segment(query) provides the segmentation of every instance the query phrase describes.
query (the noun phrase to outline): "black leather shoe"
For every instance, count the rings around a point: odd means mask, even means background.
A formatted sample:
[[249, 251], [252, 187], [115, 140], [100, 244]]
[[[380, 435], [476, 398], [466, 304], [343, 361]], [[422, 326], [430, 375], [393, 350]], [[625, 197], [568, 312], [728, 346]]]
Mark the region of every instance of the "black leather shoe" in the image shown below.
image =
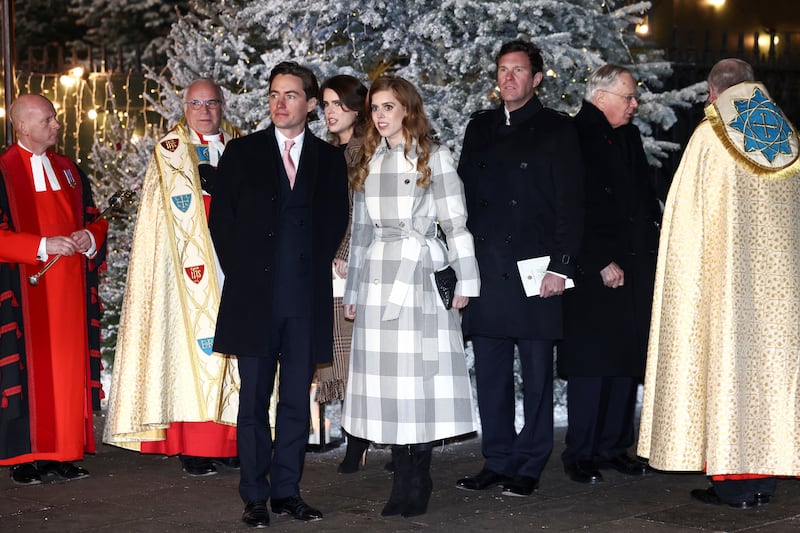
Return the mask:
[[239, 457], [219, 457], [215, 458], [211, 458], [212, 463], [217, 463], [229, 469], [233, 469], [237, 470], [240, 469], [240, 461]]
[[577, 461], [579, 462], [565, 464], [564, 467], [565, 472], [572, 481], [582, 483], [595, 484], [603, 481], [603, 476], [599, 471], [596, 464], [591, 461]]
[[260, 500], [256, 501], [247, 502], [242, 515], [242, 521], [248, 525], [255, 528], [266, 528], [269, 524], [269, 516], [266, 505], [266, 501]]
[[23, 463], [21, 464], [15, 465], [10, 468], [10, 475], [14, 483], [21, 485], [33, 485], [43, 483], [39, 472], [33, 463]]
[[601, 462], [600, 461], [599, 468], [604, 469], [613, 469], [625, 475], [638, 476], [642, 476], [652, 471], [648, 465], [635, 459], [630, 457], [626, 454], [622, 454], [618, 456]]
[[75, 480], [89, 477], [89, 472], [85, 469], [76, 466], [69, 462], [43, 461], [39, 463], [38, 468], [41, 473], [52, 473], [65, 480]]
[[191, 476], [199, 477], [204, 476], [208, 476], [217, 474], [216, 468], [210, 458], [192, 456], [184, 455], [180, 455], [180, 460], [184, 471]]
[[713, 487], [705, 489], [695, 489], [691, 491], [691, 497], [705, 504], [718, 505], [727, 505], [734, 508], [741, 509], [747, 509], [767, 504], [771, 498], [767, 495], [759, 494], [754, 495], [754, 499], [745, 501], [729, 502], [721, 500]]
[[531, 495], [539, 486], [539, 480], [535, 478], [526, 476], [515, 476], [513, 480], [504, 484], [504, 489], [502, 492], [503, 495], [510, 496], [526, 497]]
[[491, 487], [504, 484], [513, 481], [509, 476], [497, 473], [484, 467], [476, 476], [468, 476], [458, 480], [455, 486], [460, 489], [474, 491], [484, 490]]
[[308, 521], [320, 520], [323, 516], [319, 510], [313, 508], [306, 504], [300, 496], [292, 496], [285, 498], [277, 499], [273, 498], [271, 501], [272, 511], [279, 515], [288, 514], [299, 520]]

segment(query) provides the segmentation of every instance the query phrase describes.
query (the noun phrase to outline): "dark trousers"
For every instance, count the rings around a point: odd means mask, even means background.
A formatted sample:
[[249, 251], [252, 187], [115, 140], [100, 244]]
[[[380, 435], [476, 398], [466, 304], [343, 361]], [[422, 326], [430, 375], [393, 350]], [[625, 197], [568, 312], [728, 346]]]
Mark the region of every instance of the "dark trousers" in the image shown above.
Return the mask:
[[568, 428], [566, 436], [566, 448], [562, 455], [562, 461], [566, 464], [582, 461], [601, 461], [625, 454], [634, 441], [634, 423], [638, 378], [630, 377], [596, 377], [570, 376], [567, 383], [568, 419]]
[[773, 496], [776, 489], [776, 477], [767, 477], [754, 479], [711, 481], [717, 494], [722, 501], [728, 503], [735, 503], [755, 500], [755, 495], [758, 494], [769, 496]]
[[[485, 468], [509, 476], [519, 475], [539, 478], [553, 449], [553, 341], [473, 336], [478, 403], [482, 428], [482, 452], [486, 459]], [[513, 365], [515, 343], [518, 347], [523, 386], [524, 426], [518, 435], [515, 428], [515, 403]]]
[[[241, 384], [237, 434], [240, 463], [240, 497], [246, 502], [299, 495], [299, 481], [302, 474], [310, 421], [310, 404], [309, 391], [314, 369], [312, 362], [310, 320], [306, 318], [275, 319], [270, 331], [272, 343], [270, 353], [262, 357], [238, 357]], [[277, 414], [275, 430], [276, 438], [273, 442], [268, 412], [278, 362], [280, 362]]]

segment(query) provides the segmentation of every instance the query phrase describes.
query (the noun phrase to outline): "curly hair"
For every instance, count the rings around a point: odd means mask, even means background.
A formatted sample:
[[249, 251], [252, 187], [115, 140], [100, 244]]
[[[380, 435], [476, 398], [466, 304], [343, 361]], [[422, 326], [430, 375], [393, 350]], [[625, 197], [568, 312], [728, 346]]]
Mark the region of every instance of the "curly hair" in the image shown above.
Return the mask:
[[419, 174], [415, 184], [422, 188], [427, 188], [431, 181], [432, 172], [429, 163], [432, 148], [437, 143], [431, 136], [429, 122], [424, 112], [422, 99], [415, 87], [408, 81], [399, 77], [389, 76], [381, 76], [372, 82], [367, 96], [366, 111], [367, 124], [363, 143], [355, 164], [350, 170], [350, 185], [355, 190], [363, 190], [366, 179], [369, 173], [369, 164], [382, 139], [373, 121], [371, 107], [373, 95], [378, 92], [391, 91], [405, 110], [406, 114], [402, 121], [402, 133], [405, 144], [404, 153], [407, 160], [410, 152], [415, 145], [418, 157], [416, 169]]
[[[346, 110], [357, 112], [357, 116], [353, 126], [352, 138], [363, 138], [366, 127], [368, 113], [365, 104], [367, 93], [367, 88], [363, 83], [353, 76], [341, 74], [342, 75], [336, 75], [326, 80], [320, 87], [319, 93], [321, 99], [326, 89], [332, 90], [339, 98]], [[330, 139], [334, 144], [338, 144], [338, 139], [334, 134], [329, 134]]]

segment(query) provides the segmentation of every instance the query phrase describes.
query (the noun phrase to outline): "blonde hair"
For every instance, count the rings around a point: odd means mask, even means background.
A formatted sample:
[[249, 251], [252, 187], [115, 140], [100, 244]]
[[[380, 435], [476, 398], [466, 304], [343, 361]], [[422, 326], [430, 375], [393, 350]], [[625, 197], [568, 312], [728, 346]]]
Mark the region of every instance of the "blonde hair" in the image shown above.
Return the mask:
[[365, 114], [367, 121], [363, 144], [358, 152], [356, 163], [350, 170], [350, 180], [351, 188], [355, 190], [363, 190], [366, 179], [369, 174], [369, 164], [382, 139], [372, 119], [371, 107], [372, 97], [375, 93], [383, 91], [391, 91], [406, 110], [406, 114], [402, 122], [402, 132], [405, 143], [404, 152], [406, 159], [416, 141], [418, 156], [416, 170], [420, 173], [420, 177], [415, 181], [417, 186], [425, 188], [430, 184], [432, 172], [429, 163], [432, 148], [437, 143], [430, 137], [430, 124], [424, 112], [421, 96], [411, 83], [399, 77], [387, 76], [382, 76], [373, 81], [367, 96]]

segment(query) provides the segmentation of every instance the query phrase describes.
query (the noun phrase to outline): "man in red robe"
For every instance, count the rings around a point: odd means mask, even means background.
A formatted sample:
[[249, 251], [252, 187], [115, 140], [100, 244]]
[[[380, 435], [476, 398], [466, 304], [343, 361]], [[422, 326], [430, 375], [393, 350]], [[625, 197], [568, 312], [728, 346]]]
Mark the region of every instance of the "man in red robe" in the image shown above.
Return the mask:
[[116, 349], [110, 398], [103, 440], [109, 444], [145, 453], [179, 455], [184, 472], [193, 476], [215, 475], [219, 464], [237, 469], [236, 415], [238, 408], [238, 375], [235, 358], [212, 351], [222, 276], [208, 229], [207, 212], [215, 183], [217, 163], [228, 141], [239, 132], [221, 119], [225, 106], [221, 89], [210, 79], [192, 81], [184, 93], [184, 118], [156, 144], [154, 154], [144, 179], [128, 269], [128, 275]]
[[[103, 264], [102, 255], [96, 252], [103, 247], [108, 225], [105, 220], [92, 221], [97, 215], [87, 178], [70, 159], [48, 149], [56, 143], [60, 127], [52, 103], [40, 95], [22, 95], [13, 103], [9, 113], [19, 140], [0, 156], [0, 348], [0, 466], [11, 466], [11, 478], [18, 484], [38, 484], [46, 474], [68, 479], [86, 478], [90, 473], [70, 462], [83, 459], [84, 452], [95, 452], [91, 409], [99, 408], [100, 386], [98, 271]], [[27, 280], [42, 269], [44, 264], [56, 256], [62, 256], [34, 285]]]

